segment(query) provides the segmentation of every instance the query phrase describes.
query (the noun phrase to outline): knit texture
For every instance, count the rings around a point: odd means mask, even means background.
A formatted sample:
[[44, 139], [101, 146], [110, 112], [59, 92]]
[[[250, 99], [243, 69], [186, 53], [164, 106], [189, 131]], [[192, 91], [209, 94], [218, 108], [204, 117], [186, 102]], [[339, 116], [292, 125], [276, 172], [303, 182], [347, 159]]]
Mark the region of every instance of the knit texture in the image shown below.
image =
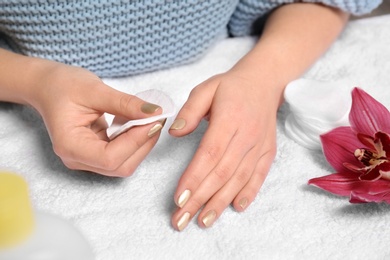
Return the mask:
[[296, 2], [315, 3], [321, 3], [328, 6], [335, 7], [354, 15], [361, 15], [369, 13], [374, 9], [379, 6], [382, 0], [240, 0], [238, 5], [229, 22], [229, 30], [231, 35], [236, 36], [242, 36], [251, 34], [254, 30], [252, 27], [255, 21], [260, 17], [277, 7], [283, 4], [287, 4]]
[[[0, 37], [3, 35], [0, 47], [10, 47], [14, 50], [30, 56], [40, 57], [86, 68], [102, 77], [114, 77], [138, 74], [188, 63], [200, 57], [215, 40], [226, 35], [228, 28], [232, 36], [250, 35], [253, 22], [277, 6], [285, 3], [294, 2], [290, 0], [226, 0], [222, 1], [212, 0], [159, 1], [147, 0], [142, 1], [108, 0], [10, 0], [0, 2]], [[320, 2], [344, 9], [351, 12], [360, 13], [368, 12], [379, 4], [380, 0], [324, 0]]]

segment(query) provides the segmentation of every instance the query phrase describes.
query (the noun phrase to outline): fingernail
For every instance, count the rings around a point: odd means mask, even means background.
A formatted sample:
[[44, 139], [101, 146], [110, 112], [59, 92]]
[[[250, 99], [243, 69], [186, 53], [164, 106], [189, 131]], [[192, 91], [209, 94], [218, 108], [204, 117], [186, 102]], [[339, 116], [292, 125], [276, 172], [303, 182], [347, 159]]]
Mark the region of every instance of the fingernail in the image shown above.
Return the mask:
[[177, 223], [178, 230], [181, 231], [186, 227], [190, 219], [190, 214], [189, 212], [185, 212], [182, 217], [181, 217]]
[[191, 191], [187, 189], [179, 196], [179, 197], [177, 201], [177, 203], [178, 207], [182, 208], [186, 203], [191, 195]]
[[183, 129], [186, 124], [186, 121], [184, 119], [180, 118], [178, 119], [176, 119], [173, 123], [170, 128], [172, 130], [179, 130]]
[[158, 121], [161, 123], [162, 127], [164, 127], [167, 120], [166, 118]]
[[246, 209], [244, 208], [246, 207], [248, 203], [248, 199], [246, 198], [242, 198], [241, 200], [240, 198], [239, 204], [242, 209]]
[[161, 108], [160, 106], [150, 103], [147, 102], [145, 103], [141, 106], [141, 111], [144, 113], [148, 114], [152, 114], [157, 111], [157, 110]]
[[162, 129], [163, 125], [160, 123], [158, 123], [155, 125], [149, 130], [148, 135], [149, 137], [153, 137], [156, 133]]
[[209, 227], [213, 224], [217, 214], [216, 213], [214, 210], [211, 210], [207, 212], [207, 213], [202, 219], [203, 224], [207, 227]]

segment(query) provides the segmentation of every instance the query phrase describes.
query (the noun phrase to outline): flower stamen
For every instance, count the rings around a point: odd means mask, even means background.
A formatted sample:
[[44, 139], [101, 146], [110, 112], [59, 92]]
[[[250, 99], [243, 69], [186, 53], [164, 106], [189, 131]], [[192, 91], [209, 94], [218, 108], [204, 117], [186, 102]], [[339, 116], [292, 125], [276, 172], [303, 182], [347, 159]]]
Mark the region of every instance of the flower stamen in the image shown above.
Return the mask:
[[377, 153], [370, 150], [365, 149], [361, 148], [363, 149], [356, 149], [354, 153], [354, 155], [356, 158], [357, 159], [366, 166], [373, 167], [374, 167], [380, 164], [385, 161], [386, 161], [386, 159], [381, 157]]

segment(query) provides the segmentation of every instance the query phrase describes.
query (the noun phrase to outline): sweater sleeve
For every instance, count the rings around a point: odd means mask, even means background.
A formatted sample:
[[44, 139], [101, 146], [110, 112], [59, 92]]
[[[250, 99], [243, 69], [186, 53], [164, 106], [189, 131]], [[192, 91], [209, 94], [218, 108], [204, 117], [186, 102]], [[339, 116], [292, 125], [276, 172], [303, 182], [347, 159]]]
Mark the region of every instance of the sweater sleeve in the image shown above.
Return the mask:
[[360, 15], [367, 14], [374, 10], [376, 8], [381, 4], [382, 0], [305, 0], [302, 2], [322, 3], [326, 5], [341, 9], [342, 11], [355, 15]]
[[255, 34], [257, 28], [254, 28], [254, 24], [275, 8], [284, 4], [288, 4], [300, 2], [313, 3], [318, 3], [337, 8], [345, 12], [355, 15], [361, 15], [369, 13], [381, 4], [382, 0], [240, 0], [229, 22], [229, 31], [232, 36], [241, 36]]

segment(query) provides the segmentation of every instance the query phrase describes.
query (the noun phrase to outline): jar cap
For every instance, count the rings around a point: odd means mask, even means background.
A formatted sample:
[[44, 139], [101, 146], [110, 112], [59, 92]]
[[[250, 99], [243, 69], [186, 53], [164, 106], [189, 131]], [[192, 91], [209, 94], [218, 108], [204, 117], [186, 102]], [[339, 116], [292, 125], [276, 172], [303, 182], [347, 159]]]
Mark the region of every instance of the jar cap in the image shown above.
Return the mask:
[[34, 225], [33, 213], [28, 193], [28, 187], [26, 181], [21, 176], [8, 172], [0, 171], [0, 248], [14, 245], [20, 242], [28, 236], [32, 232]]

